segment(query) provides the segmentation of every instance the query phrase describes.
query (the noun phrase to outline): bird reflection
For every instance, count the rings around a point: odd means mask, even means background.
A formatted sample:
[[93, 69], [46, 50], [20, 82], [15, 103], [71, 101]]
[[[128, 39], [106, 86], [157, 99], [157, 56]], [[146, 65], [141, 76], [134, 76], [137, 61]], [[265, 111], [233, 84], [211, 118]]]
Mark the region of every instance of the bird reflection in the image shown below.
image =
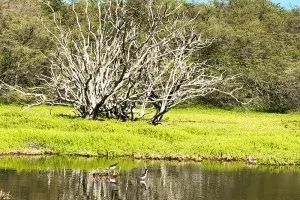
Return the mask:
[[110, 185], [111, 195], [111, 199], [113, 200], [117, 200], [121, 199], [119, 195], [119, 187], [118, 182], [116, 178], [111, 178], [107, 179]]
[[147, 185], [145, 181], [140, 181], [140, 185], [142, 189], [147, 190]]
[[115, 178], [109, 178], [109, 182], [112, 184], [117, 184], [117, 182]]

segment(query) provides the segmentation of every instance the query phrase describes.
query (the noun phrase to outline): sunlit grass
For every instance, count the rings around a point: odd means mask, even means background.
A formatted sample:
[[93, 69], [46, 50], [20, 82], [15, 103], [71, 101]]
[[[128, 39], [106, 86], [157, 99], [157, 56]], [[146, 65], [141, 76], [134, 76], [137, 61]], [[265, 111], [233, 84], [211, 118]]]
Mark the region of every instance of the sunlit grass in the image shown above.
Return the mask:
[[65, 107], [53, 107], [50, 114], [50, 107], [45, 106], [33, 108], [28, 110], [22, 110], [20, 106], [10, 105], [0, 105], [0, 153], [21, 153], [34, 154], [47, 152], [63, 155], [69, 154], [74, 155], [98, 155], [111, 157], [128, 155], [137, 157], [160, 158], [195, 158], [232, 160], [246, 160], [250, 157], [260, 163], [267, 164], [300, 164], [300, 114], [271, 114], [242, 111], [229, 111], [213, 108], [208, 108], [200, 106], [188, 108], [179, 108], [173, 110], [165, 116], [163, 125], [156, 126], [148, 125], [146, 120], [135, 122], [121, 122], [116, 120], [90, 121], [75, 117], [72, 109]]

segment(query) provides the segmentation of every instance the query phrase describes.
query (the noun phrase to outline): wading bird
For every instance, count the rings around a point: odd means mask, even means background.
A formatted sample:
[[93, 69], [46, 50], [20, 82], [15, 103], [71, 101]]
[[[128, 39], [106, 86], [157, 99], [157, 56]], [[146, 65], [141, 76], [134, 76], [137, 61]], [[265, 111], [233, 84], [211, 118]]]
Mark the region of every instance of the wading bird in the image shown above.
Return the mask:
[[144, 180], [147, 176], [148, 169], [145, 169], [145, 171], [142, 175], [137, 178], [140, 180]]
[[110, 170], [108, 171], [115, 169], [118, 164], [119, 163], [116, 163], [112, 165], [107, 168], [106, 170]]

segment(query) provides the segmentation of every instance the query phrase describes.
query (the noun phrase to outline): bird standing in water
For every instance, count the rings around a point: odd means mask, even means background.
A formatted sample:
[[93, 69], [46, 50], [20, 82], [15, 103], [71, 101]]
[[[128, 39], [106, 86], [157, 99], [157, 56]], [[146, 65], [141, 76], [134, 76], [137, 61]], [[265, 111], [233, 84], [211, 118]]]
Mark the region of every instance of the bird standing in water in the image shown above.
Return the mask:
[[145, 169], [145, 171], [142, 175], [137, 178], [140, 180], [144, 180], [147, 176], [148, 169]]
[[106, 170], [110, 170], [108, 171], [115, 169], [118, 164], [119, 163], [116, 163], [112, 165], [107, 168]]

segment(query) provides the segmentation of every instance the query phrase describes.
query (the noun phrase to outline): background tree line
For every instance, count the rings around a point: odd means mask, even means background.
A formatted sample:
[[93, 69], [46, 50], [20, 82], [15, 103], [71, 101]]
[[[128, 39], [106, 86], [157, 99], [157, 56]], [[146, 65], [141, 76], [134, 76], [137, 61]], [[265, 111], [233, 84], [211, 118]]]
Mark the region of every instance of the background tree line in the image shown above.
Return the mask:
[[[205, 59], [209, 65], [217, 66], [228, 74], [240, 74], [233, 85], [243, 86], [235, 95], [242, 101], [252, 100], [250, 106], [257, 110], [272, 112], [286, 112], [300, 109], [300, 8], [289, 10], [284, 9], [277, 5], [265, 0], [230, 0], [228, 1], [212, 1], [208, 4], [192, 3], [184, 3], [183, 9], [191, 19], [200, 13], [193, 23], [204, 37], [214, 38], [213, 44], [194, 54], [195, 58]], [[40, 80], [37, 74], [46, 74], [45, 67], [50, 64], [43, 54], [47, 55], [58, 53], [49, 35], [41, 23], [40, 16], [44, 21], [51, 20], [51, 10], [45, 5], [35, 0], [4, 0], [0, 7], [0, 79], [9, 84], [26, 88], [40, 85]], [[220, 93], [213, 93], [195, 100], [224, 107], [239, 105], [234, 99]], [[50, 1], [53, 10], [60, 12], [64, 23], [69, 25], [74, 19], [70, 5], [59, 0]], [[132, 5], [132, 16], [138, 18], [143, 24], [143, 20], [147, 20], [144, 16], [146, 0], [131, 0], [127, 3]], [[19, 96], [14, 92], [1, 90], [1, 100], [7, 102], [20, 101]], [[165, 3], [174, 3], [174, 0], [164, 0]], [[230, 89], [230, 85], [226, 84], [224, 89]]]

